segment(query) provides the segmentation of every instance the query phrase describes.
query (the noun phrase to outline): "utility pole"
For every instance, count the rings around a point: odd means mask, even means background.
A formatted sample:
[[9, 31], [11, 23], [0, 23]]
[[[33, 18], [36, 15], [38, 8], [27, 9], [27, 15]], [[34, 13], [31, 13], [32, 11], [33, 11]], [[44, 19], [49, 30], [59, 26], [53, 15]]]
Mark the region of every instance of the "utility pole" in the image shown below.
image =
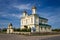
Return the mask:
[[2, 33], [3, 31], [3, 26], [5, 25], [2, 25], [1, 30]]

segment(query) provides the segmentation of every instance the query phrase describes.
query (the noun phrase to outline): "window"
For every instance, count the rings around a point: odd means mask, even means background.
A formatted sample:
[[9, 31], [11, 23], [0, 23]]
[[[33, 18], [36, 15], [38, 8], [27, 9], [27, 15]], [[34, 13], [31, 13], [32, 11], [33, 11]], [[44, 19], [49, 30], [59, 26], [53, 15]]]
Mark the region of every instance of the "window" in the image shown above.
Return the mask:
[[50, 29], [50, 27], [47, 28]]
[[23, 25], [23, 20], [22, 23]]
[[27, 23], [27, 18], [26, 20], [26, 25]]
[[23, 24], [23, 20], [21, 20], [21, 24]]
[[42, 23], [42, 20], [39, 21]]
[[36, 23], [39, 23], [38, 18], [36, 19]]
[[41, 29], [42, 31], [42, 26]]
[[33, 18], [31, 18], [31, 23], [33, 23]]
[[46, 26], [45, 29], [46, 31]]

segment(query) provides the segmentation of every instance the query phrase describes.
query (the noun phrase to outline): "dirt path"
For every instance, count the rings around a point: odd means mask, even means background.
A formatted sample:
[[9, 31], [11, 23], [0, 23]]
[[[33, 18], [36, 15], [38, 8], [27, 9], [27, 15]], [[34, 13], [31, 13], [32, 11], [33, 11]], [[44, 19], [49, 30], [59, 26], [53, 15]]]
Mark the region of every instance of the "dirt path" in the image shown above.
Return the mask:
[[59, 36], [60, 38], [60, 35], [55, 35], [51, 36], [53, 35], [41, 36], [26, 36], [22, 35], [10, 34], [0, 34], [0, 40], [43, 40], [47, 39], [48, 40], [49, 37], [51, 40], [53, 40], [50, 38], [56, 39], [54, 38], [59, 38], [59, 40], [60, 40]]

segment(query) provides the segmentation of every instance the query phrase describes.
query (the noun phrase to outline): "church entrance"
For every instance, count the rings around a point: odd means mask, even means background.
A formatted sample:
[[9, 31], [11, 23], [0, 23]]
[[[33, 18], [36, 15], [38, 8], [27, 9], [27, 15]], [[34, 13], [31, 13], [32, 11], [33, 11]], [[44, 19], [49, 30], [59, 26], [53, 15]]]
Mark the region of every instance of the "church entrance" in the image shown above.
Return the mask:
[[29, 27], [25, 25], [24, 28], [26, 29], [23, 29], [27, 32], [31, 32], [31, 28], [29, 28]]
[[25, 25], [24, 28], [27, 29], [28, 29], [28, 26]]
[[10, 28], [9, 30], [9, 35], [10, 33]]
[[35, 26], [34, 28], [33, 26], [31, 29], [31, 32], [35, 32], [36, 30]]

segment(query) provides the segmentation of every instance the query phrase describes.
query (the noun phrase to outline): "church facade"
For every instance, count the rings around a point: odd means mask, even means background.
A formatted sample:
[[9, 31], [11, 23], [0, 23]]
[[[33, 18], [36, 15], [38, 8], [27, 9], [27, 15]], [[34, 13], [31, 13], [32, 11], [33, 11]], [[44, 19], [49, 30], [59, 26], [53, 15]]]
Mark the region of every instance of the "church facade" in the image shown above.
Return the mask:
[[12, 25], [12, 23], [9, 23], [7, 30], [7, 33], [13, 33], [14, 31]]
[[48, 25], [48, 19], [41, 17], [36, 13], [36, 9], [37, 9], [34, 5], [32, 8], [32, 14], [30, 15], [28, 15], [26, 11], [24, 11], [22, 16], [21, 19], [21, 25], [20, 29], [25, 29], [23, 28], [28, 27], [28, 29], [31, 28], [31, 32], [51, 32], [51, 25]]

